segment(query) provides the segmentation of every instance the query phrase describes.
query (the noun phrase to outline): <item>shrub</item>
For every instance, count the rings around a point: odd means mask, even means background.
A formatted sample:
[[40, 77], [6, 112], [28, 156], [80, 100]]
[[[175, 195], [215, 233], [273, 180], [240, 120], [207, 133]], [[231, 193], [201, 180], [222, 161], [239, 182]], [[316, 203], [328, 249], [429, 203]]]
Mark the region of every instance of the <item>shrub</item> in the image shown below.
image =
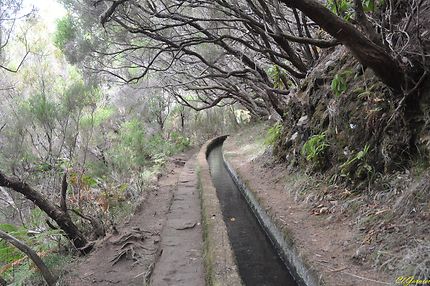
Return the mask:
[[311, 136], [303, 146], [301, 151], [301, 155], [305, 157], [307, 161], [312, 161], [316, 162], [317, 161], [322, 157], [329, 146], [326, 139], [326, 132], [323, 132], [323, 133]]
[[172, 141], [176, 146], [177, 151], [179, 151], [179, 152], [184, 150], [190, 146], [190, 139], [177, 132], [172, 132], [170, 135]]

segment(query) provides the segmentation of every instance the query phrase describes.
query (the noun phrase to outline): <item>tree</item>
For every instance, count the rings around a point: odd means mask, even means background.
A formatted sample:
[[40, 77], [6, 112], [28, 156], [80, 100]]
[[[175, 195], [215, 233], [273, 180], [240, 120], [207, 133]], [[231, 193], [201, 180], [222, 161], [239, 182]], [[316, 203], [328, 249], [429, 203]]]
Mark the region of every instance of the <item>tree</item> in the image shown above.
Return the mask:
[[[0, 158], [2, 165], [0, 173], [0, 185], [23, 195], [26, 199], [31, 201], [45, 213], [49, 218], [54, 220], [76, 248], [83, 253], [88, 252], [91, 248], [85, 235], [74, 222], [68, 208], [74, 205], [67, 206], [66, 201], [67, 182], [66, 177], [63, 173], [70, 165], [86, 165], [79, 160], [82, 153], [86, 155], [90, 150], [79, 141], [84, 137], [81, 131], [81, 121], [86, 112], [94, 106], [97, 100], [96, 88], [85, 84], [80, 74], [55, 58], [53, 48], [48, 39], [49, 35], [37, 32], [44, 30], [43, 24], [35, 19], [29, 23], [35, 32], [29, 40], [35, 53], [28, 56], [19, 73], [10, 74], [11, 89], [2, 91], [1, 95], [4, 99], [1, 111], [3, 117], [8, 123], [4, 128], [0, 138], [2, 142]], [[51, 193], [63, 175], [63, 185], [61, 192]], [[55, 205], [55, 200], [60, 201], [60, 206]], [[10, 172], [14, 176], [7, 176], [6, 171]], [[62, 69], [61, 75], [55, 67]], [[29, 184], [37, 186], [32, 188]]]
[[[96, 37], [103, 37], [103, 41], [99, 39], [90, 39], [94, 46], [96, 62], [83, 64], [94, 71], [107, 73], [127, 82], [134, 82], [157, 73], [159, 78], [158, 84], [175, 96], [180, 103], [197, 110], [210, 108], [223, 102], [229, 104], [239, 102], [255, 114], [262, 116], [270, 115], [275, 110], [280, 117], [284, 116], [283, 106], [289, 92], [285, 90], [291, 85], [297, 85], [299, 79], [304, 77], [310, 66], [318, 57], [316, 50], [309, 48], [310, 45], [326, 48], [336, 45], [336, 40], [311, 38], [314, 28], [298, 17], [296, 25], [301, 29], [292, 28], [287, 18], [285, 9], [278, 9], [274, 6], [270, 7], [259, 1], [264, 8], [257, 7], [252, 1], [241, 1], [240, 5], [232, 1], [200, 1], [198, 6], [192, 1], [174, 1], [170, 3], [159, 1], [151, 1], [140, 4], [128, 1], [120, 1], [108, 6], [104, 12], [102, 6], [98, 5], [90, 10], [83, 11], [81, 6], [74, 6], [83, 18], [99, 13], [106, 34], [95, 33]], [[274, 64], [286, 71], [282, 77], [285, 89], [276, 88], [274, 82], [267, 73], [267, 69]], [[73, 22], [82, 29], [78, 34], [87, 34], [86, 27], [95, 25], [82, 24], [82, 18]], [[195, 94], [200, 103], [191, 102], [186, 99], [186, 93]], [[122, 18], [126, 11], [136, 11]], [[66, 1], [69, 7], [73, 7], [73, 2]], [[89, 8], [91, 1], [86, 1]], [[289, 30], [289, 34], [282, 31]], [[129, 73], [130, 69], [136, 72]], [[303, 37], [294, 35], [298, 33]]]
[[[314, 0], [280, 0], [289, 7], [299, 9], [323, 29], [350, 49], [355, 56], [364, 66], [369, 67], [375, 71], [376, 75], [380, 77], [383, 82], [395, 90], [400, 91], [404, 81], [404, 73], [395, 59], [391, 56], [380, 46], [379, 46], [366, 37], [366, 35], [361, 32], [351, 24], [334, 14], [320, 3]], [[361, 13], [361, 8], [357, 10]], [[362, 18], [362, 14], [359, 14]]]
[[84, 253], [88, 252], [91, 248], [86, 239], [81, 232], [73, 222], [68, 212], [66, 202], [66, 194], [67, 188], [66, 175], [64, 175], [61, 193], [61, 199], [60, 206], [57, 206], [48, 200], [44, 195], [30, 187], [29, 185], [15, 178], [9, 177], [0, 172], [0, 186], [12, 189], [17, 192], [22, 194], [36, 205], [58, 224], [58, 226], [62, 229], [73, 244], [78, 250]]
[[[374, 32], [359, 0], [355, 1], [355, 21], [363, 31], [336, 15], [318, 1], [312, 0], [300, 1], [286, 0], [194, 1], [120, 1], [106, 2], [86, 0], [84, 6], [69, 0], [62, 0], [71, 11], [67, 23], [74, 31], [65, 43], [73, 42], [75, 46], [87, 47], [91, 56], [80, 62], [87, 71], [107, 74], [127, 83], [134, 83], [143, 79], [153, 82], [150, 87], [163, 88], [180, 103], [196, 110], [211, 108], [220, 104], [241, 104], [253, 114], [264, 117], [274, 113], [282, 119], [291, 89], [297, 87], [319, 57], [319, 51], [343, 43], [364, 67], [369, 67], [387, 85], [397, 92], [405, 87], [404, 71], [388, 50], [383, 47], [378, 37], [384, 38]], [[94, 15], [99, 15], [100, 25], [98, 31]], [[278, 70], [276, 79], [269, 70]], [[190, 94], [198, 101], [191, 101], [186, 98]], [[91, 33], [91, 37], [84, 39], [78, 35], [87, 35]], [[328, 32], [321, 34], [319, 27]], [[79, 20], [70, 15], [80, 15]], [[156, 82], [150, 80], [156, 76]]]
[[6, 71], [15, 73], [20, 69], [30, 52], [28, 43], [26, 37], [26, 33], [21, 37], [21, 41], [24, 46], [24, 50], [23, 55], [20, 60], [16, 67], [8, 67], [6, 61], [5, 49], [10, 43], [12, 38], [13, 38], [16, 26], [18, 21], [27, 19], [34, 13], [33, 9], [29, 11], [23, 11], [23, 0], [6, 0], [0, 2], [0, 68]]
[[[7, 241], [26, 254], [35, 264], [37, 266], [48, 285], [51, 286], [55, 285], [57, 280], [42, 260], [38, 255], [36, 255], [38, 254], [25, 244], [7, 233], [1, 230], [0, 231], [0, 238], [1, 238]], [[3, 284], [2, 279], [0, 279], [0, 283]]]
[[147, 119], [151, 122], [151, 121], [155, 120], [158, 125], [161, 132], [163, 132], [165, 125], [166, 122], [171, 111], [172, 106], [171, 97], [164, 95], [154, 95], [150, 96], [147, 108], [150, 115], [151, 116]]

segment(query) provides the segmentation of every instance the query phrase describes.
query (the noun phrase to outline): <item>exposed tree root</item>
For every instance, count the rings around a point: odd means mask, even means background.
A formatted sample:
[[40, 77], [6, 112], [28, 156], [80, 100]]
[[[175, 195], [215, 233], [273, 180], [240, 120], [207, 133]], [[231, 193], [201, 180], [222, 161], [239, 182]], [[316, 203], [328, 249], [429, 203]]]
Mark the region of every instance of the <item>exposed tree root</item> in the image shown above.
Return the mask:
[[133, 260], [136, 264], [146, 255], [152, 255], [156, 253], [156, 249], [144, 247], [143, 243], [147, 237], [146, 235], [153, 235], [153, 233], [148, 231], [141, 230], [138, 228], [133, 228], [132, 231], [127, 233], [123, 235], [117, 240], [112, 243], [115, 245], [121, 245], [119, 250], [113, 259], [111, 260], [112, 266], [124, 259], [127, 260]]

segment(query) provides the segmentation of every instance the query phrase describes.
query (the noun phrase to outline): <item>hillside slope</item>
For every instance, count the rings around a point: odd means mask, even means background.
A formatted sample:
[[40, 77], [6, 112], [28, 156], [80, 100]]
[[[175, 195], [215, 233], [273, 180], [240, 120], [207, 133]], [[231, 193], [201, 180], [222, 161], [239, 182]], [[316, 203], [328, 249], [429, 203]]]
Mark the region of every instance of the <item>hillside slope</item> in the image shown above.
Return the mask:
[[227, 159], [234, 167], [244, 181], [276, 223], [293, 241], [309, 265], [319, 273], [326, 285], [391, 285], [399, 277], [403, 276], [421, 278], [429, 277], [430, 261], [428, 255], [430, 248], [428, 240], [430, 215], [428, 205], [423, 205], [428, 188], [429, 172], [425, 170], [421, 173], [405, 171], [388, 176], [391, 180], [385, 189], [370, 187], [364, 191], [356, 191], [346, 184], [338, 184], [331, 181], [329, 176], [308, 172], [304, 169], [289, 168], [288, 163], [275, 161], [272, 152], [272, 148], [264, 144], [267, 126], [261, 124], [244, 129], [227, 140], [224, 149]]

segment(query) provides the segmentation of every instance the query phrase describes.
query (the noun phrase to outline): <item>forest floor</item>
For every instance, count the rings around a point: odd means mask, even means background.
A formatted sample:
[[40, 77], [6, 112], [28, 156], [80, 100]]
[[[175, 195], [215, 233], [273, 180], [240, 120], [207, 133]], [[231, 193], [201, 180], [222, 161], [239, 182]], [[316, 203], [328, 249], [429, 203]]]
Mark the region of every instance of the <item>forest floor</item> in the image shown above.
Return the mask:
[[199, 286], [204, 285], [204, 272], [202, 258], [202, 233], [200, 219], [200, 206], [195, 169], [195, 150], [191, 150], [185, 153], [170, 158], [158, 183], [157, 188], [147, 192], [133, 215], [128, 222], [118, 228], [118, 233], [109, 235], [97, 243], [94, 251], [88, 256], [77, 260], [70, 267], [70, 271], [64, 279], [64, 285], [78, 286], [87, 285], [182, 285]]

